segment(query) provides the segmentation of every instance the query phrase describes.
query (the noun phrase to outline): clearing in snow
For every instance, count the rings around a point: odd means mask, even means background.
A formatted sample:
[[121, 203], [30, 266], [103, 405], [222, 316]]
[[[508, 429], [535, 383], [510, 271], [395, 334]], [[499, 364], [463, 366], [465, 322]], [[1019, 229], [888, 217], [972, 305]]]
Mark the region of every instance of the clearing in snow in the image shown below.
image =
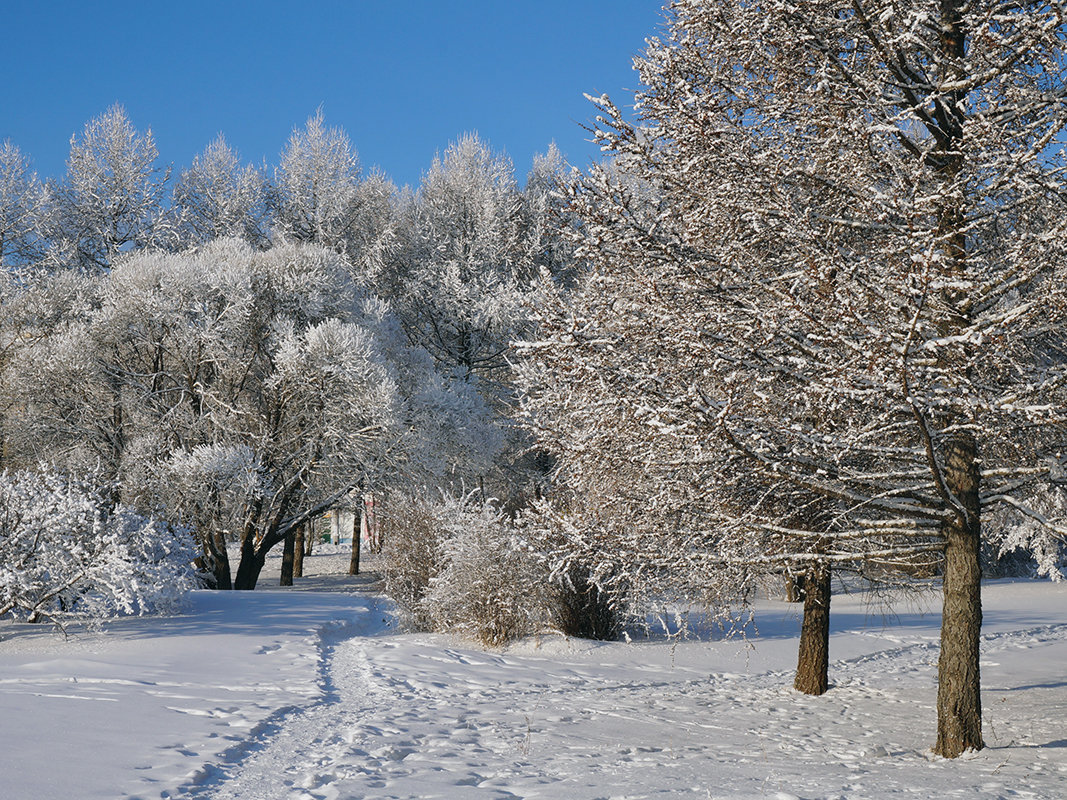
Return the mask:
[[[831, 690], [823, 697], [802, 696], [791, 688], [799, 628], [798, 607], [771, 600], [757, 604], [757, 631], [747, 640], [664, 640], [600, 643], [546, 636], [492, 652], [449, 637], [397, 631], [388, 603], [371, 590], [372, 575], [355, 579], [339, 576], [298, 579], [296, 590], [195, 593], [189, 613], [177, 617], [122, 619], [99, 631], [70, 631], [68, 637], [39, 626], [5, 624], [0, 630], [0, 707], [6, 730], [0, 761], [6, 797], [40, 800], [140, 798], [340, 800], [344, 798], [839, 798], [1059, 798], [1067, 796], [1067, 687], [1062, 666], [1067, 661], [1066, 584], [1002, 580], [985, 585], [982, 657], [986, 750], [951, 761], [932, 757], [940, 597], [903, 601], [890, 617], [870, 610], [863, 595], [836, 596], [832, 615]], [[322, 554], [308, 558], [309, 570], [337, 570], [344, 558]]]

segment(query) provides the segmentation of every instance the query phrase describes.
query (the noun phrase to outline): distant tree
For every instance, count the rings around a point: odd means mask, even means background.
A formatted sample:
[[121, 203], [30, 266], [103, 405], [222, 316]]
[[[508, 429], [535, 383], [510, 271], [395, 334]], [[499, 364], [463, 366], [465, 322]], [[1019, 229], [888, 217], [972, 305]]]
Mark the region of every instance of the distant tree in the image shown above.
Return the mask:
[[134, 128], [122, 106], [114, 105], [103, 114], [89, 121], [80, 137], [72, 136], [66, 176], [62, 183], [50, 182], [49, 187], [52, 204], [49, 231], [53, 247], [52, 257], [62, 266], [95, 272], [107, 269], [120, 253], [145, 246], [163, 236], [164, 205], [170, 169], [157, 167], [158, 152], [151, 129], [142, 135]]
[[358, 158], [343, 130], [326, 126], [321, 107], [307, 121], [304, 127], [293, 131], [276, 170], [273, 191], [275, 225], [284, 236], [294, 241], [317, 243], [342, 253], [357, 207], [361, 170]]
[[522, 191], [523, 197], [525, 234], [531, 250], [536, 253], [535, 258], [538, 267], [560, 282], [570, 282], [579, 268], [572, 241], [562, 233], [576, 221], [564, 206], [565, 185], [570, 178], [570, 168], [558, 148], [553, 142], [544, 154], [536, 154]]
[[181, 173], [174, 191], [175, 216], [181, 243], [186, 246], [200, 244], [220, 238], [237, 236], [257, 246], [265, 241], [267, 182], [260, 170], [251, 165], [242, 167], [237, 153], [231, 149], [221, 134], [202, 153], [194, 158], [191, 167]]
[[[595, 168], [571, 189], [581, 256], [593, 271], [531, 346], [534, 421], [559, 443], [573, 414], [585, 440], [559, 448], [575, 481], [595, 474], [609, 501], [675, 509], [673, 536], [635, 539], [665, 563], [664, 545], [690, 559], [738, 564], [851, 565], [906, 571], [931, 562], [943, 569], [944, 597], [935, 752], [950, 758], [983, 746], [978, 656], [981, 620], [979, 555], [985, 512], [1000, 505], [1062, 534], [1062, 527], [1027, 504], [1036, 487], [1055, 479], [1063, 426], [1064, 235], [1061, 152], [1053, 146], [1066, 123], [1063, 39], [1067, 25], [1060, 3], [773, 2], [673, 3], [663, 39], [652, 39], [638, 66], [646, 88], [637, 95], [635, 125], [604, 97], [595, 136], [614, 157], [612, 168]], [[594, 468], [597, 457], [637, 474], [614, 487]], [[597, 425], [624, 432], [614, 443]]]
[[5, 140], [0, 146], [0, 265], [7, 267], [38, 263], [43, 255], [44, 247], [41, 232], [43, 226], [46, 203], [46, 194], [43, 186], [30, 168], [29, 160], [9, 141]]
[[407, 210], [405, 240], [397, 263], [398, 306], [411, 340], [425, 347], [445, 369], [454, 370], [458, 378], [484, 381], [488, 386], [508, 380], [506, 354], [529, 318], [523, 304], [536, 275], [537, 238], [529, 236], [524, 221], [523, 196], [516, 183], [511, 162], [506, 156], [494, 153], [475, 135], [463, 136], [432, 163]]

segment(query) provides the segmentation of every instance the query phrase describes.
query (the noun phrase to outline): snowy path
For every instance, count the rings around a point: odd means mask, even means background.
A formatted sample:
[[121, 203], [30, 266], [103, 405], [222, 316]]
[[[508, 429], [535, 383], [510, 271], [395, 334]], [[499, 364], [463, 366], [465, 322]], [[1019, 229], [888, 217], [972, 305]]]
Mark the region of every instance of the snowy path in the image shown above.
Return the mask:
[[306, 580], [298, 590], [198, 594], [191, 612], [179, 618], [118, 620], [104, 631], [64, 639], [33, 625], [0, 629], [0, 713], [6, 719], [0, 756], [1, 797], [16, 800], [319, 800], [437, 798], [555, 798], [566, 800], [662, 798], [848, 798], [1067, 798], [1067, 585], [1007, 581], [986, 585], [983, 667], [986, 750], [951, 762], [932, 758], [938, 626], [937, 597], [928, 598], [926, 610], [903, 604], [889, 620], [872, 614], [861, 596], [834, 596], [831, 691], [819, 699], [790, 690], [797, 645], [797, 607], [775, 602], [760, 603], [752, 643], [715, 641], [595, 643], [549, 636], [500, 651], [483, 651], [446, 636], [398, 633], [388, 626], [384, 601], [340, 576]]
[[[1067, 623], [1048, 623], [1015, 630], [994, 624], [984, 643], [987, 750], [954, 762], [930, 759], [925, 750], [933, 739], [937, 622], [929, 616], [884, 629], [880, 623], [835, 633], [834, 649], [857, 653], [833, 663], [834, 688], [825, 698], [807, 698], [790, 690], [794, 638], [774, 636], [796, 622], [766, 615], [765, 637], [752, 651], [734, 643], [678, 643], [598, 644], [550, 639], [499, 653], [466, 648], [443, 636], [399, 635], [342, 639], [329, 649], [326, 694], [322, 703], [288, 717], [277, 732], [248, 751], [247, 758], [222, 769], [217, 781], [175, 796], [207, 800], [386, 798], [651, 798], [656, 797], [905, 798], [1067, 797], [1066, 684], [1059, 680], [1067, 650]], [[1029, 684], [1017, 680], [1043, 663], [1048, 681]], [[835, 600], [848, 621], [850, 599]]]

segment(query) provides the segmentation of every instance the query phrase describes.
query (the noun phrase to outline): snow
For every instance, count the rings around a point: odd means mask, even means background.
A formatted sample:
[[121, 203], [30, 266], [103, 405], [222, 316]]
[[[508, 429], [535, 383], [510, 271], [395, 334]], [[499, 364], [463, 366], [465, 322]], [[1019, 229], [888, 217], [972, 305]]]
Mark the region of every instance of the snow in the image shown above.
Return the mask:
[[[194, 594], [192, 609], [178, 617], [122, 619], [99, 631], [68, 631], [68, 638], [39, 626], [8, 623], [0, 628], [0, 711], [6, 723], [0, 755], [6, 798], [150, 798], [339, 800], [343, 798], [765, 798], [1062, 797], [1067, 791], [1067, 686], [1061, 665], [1067, 661], [1066, 583], [1003, 581], [986, 584], [983, 653], [985, 750], [949, 762], [928, 754], [934, 737], [939, 595], [902, 601], [885, 617], [861, 595], [834, 596], [830, 693], [817, 699], [790, 689], [797, 643], [799, 607], [768, 599], [757, 606], [757, 631], [747, 641], [639, 639], [600, 644], [548, 634], [501, 650], [485, 650], [452, 637], [397, 631], [387, 602], [373, 591], [373, 572], [355, 579], [342, 575], [348, 554], [328, 545], [307, 560], [309, 578], [297, 579], [296, 589]], [[272, 560], [263, 580], [277, 574]]]

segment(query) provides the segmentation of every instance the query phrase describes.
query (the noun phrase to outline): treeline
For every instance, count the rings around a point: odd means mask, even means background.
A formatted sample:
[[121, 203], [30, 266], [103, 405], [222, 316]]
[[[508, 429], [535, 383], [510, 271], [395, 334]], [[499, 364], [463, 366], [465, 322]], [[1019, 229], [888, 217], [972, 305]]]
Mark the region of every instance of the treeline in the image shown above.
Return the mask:
[[[3, 258], [2, 423], [5, 470], [51, 469], [92, 481], [119, 505], [193, 532], [204, 568], [215, 587], [254, 588], [267, 552], [331, 507], [359, 506], [363, 493], [401, 489], [448, 490], [471, 486], [506, 499], [539, 474], [527, 435], [511, 420], [516, 398], [508, 359], [514, 342], [528, 335], [541, 274], [561, 278], [571, 262], [550, 215], [550, 194], [564, 167], [559, 153], [550, 148], [519, 187], [510, 161], [470, 134], [459, 139], [431, 164], [417, 190], [398, 190], [381, 173], [364, 174], [344, 132], [326, 125], [320, 111], [293, 133], [273, 173], [242, 163], [221, 137], [177, 175], [160, 167], [152, 134], [137, 131], [121, 107], [112, 107], [73, 138], [66, 177], [41, 184], [13, 144], [0, 150], [0, 252]], [[241, 543], [240, 563], [229, 564], [227, 543]]]

